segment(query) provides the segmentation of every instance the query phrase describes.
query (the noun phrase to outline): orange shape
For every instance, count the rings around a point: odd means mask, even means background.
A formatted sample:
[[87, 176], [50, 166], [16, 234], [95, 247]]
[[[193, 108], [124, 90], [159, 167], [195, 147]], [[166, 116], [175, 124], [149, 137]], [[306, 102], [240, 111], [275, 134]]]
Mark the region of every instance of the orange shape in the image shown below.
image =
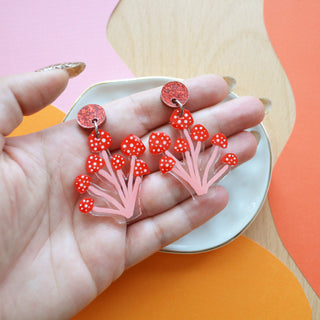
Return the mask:
[[320, 154], [317, 147], [320, 136], [319, 126], [320, 112], [320, 97], [318, 93], [320, 86], [320, 79], [319, 75], [320, 67], [319, 57], [320, 47], [320, 2], [312, 0], [301, 1], [297, 0], [266, 0], [265, 5], [265, 21], [270, 39], [285, 69], [293, 89], [296, 103], [296, 121], [293, 132], [274, 169], [269, 194], [270, 205], [276, 225], [283, 243], [315, 291], [320, 295], [320, 221], [319, 217], [320, 201], [319, 193], [320, 161]]
[[73, 320], [92, 319], [128, 319], [132, 320], [151, 319], [164, 320], [171, 319], [246, 319], [269, 319], [311, 319], [311, 309], [300, 285], [291, 271], [269, 252], [254, 242], [242, 236], [229, 245], [211, 252], [195, 255], [175, 255], [158, 253], [141, 263], [125, 272], [123, 276], [79, 314]]
[[21, 124], [12, 132], [10, 136], [16, 136], [23, 135], [31, 133], [45, 129], [56, 124], [61, 123], [65, 115], [63, 112], [51, 105], [50, 105], [35, 114], [29, 116], [25, 116]]

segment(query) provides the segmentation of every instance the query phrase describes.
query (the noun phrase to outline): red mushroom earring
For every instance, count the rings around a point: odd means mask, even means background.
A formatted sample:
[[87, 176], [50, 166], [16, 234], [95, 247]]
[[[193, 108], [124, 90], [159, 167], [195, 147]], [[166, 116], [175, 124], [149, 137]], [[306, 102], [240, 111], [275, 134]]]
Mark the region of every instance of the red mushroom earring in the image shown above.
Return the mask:
[[[99, 128], [100, 125], [104, 123], [106, 118], [104, 109], [100, 106], [95, 104], [91, 104], [84, 107], [78, 112], [77, 121], [80, 126], [86, 129], [93, 129], [88, 138], [88, 142], [91, 153], [87, 158], [86, 163], [86, 174], [81, 174], [75, 178], [75, 188], [80, 194], [87, 193], [90, 195], [82, 199], [79, 204], [79, 210], [83, 213], [89, 213], [96, 216], [109, 216], [117, 218], [120, 222], [131, 220], [140, 214], [138, 195], [143, 176], [149, 173], [149, 169], [146, 163], [137, 157], [142, 155], [146, 149], [140, 138], [132, 134], [128, 136], [122, 141], [121, 148], [122, 154], [118, 153], [111, 155], [109, 148], [112, 142], [112, 138], [109, 133]], [[93, 177], [87, 174], [95, 174]]]
[[206, 148], [206, 142], [209, 138], [209, 131], [201, 124], [193, 125], [194, 121], [191, 112], [183, 107], [188, 99], [188, 91], [185, 85], [176, 81], [167, 83], [162, 89], [161, 94], [161, 99], [164, 104], [169, 107], [175, 108], [170, 118], [170, 123], [172, 127], [180, 132], [180, 138], [177, 138], [173, 144], [173, 150], [174, 154], [169, 150], [172, 143], [170, 136], [163, 132], [153, 132], [149, 138], [149, 151], [153, 154], [162, 154], [159, 164], [159, 168], [162, 174], [169, 172], [182, 182], [192, 194], [201, 195], [206, 194], [211, 186], [215, 184], [219, 181], [230, 171], [231, 167], [236, 165], [238, 161], [237, 156], [232, 153], [228, 153], [221, 157], [221, 150], [227, 148], [228, 144], [227, 139], [224, 134], [220, 133], [215, 134], [210, 140], [211, 148]]

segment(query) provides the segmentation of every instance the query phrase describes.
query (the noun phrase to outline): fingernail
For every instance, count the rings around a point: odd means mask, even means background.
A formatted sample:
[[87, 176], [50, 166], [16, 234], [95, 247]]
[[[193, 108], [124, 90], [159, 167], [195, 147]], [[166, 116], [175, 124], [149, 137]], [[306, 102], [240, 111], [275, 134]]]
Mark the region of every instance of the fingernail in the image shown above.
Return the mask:
[[81, 62], [75, 62], [73, 63], [65, 63], [50, 65], [40, 69], [36, 70], [36, 72], [40, 72], [54, 70], [58, 69], [62, 70], [66, 70], [68, 73], [70, 78], [73, 78], [77, 76], [84, 70], [86, 66], [85, 63]]
[[231, 92], [236, 86], [236, 80], [234, 78], [227, 76], [223, 77], [223, 78], [226, 82], [227, 83], [229, 88], [229, 92]]
[[261, 138], [261, 136], [259, 132], [253, 130], [249, 132], [255, 137], [255, 138], [257, 142], [258, 145]]
[[272, 103], [270, 99], [266, 98], [259, 98], [259, 99], [262, 103], [264, 105], [265, 113], [266, 114], [270, 112], [272, 108]]

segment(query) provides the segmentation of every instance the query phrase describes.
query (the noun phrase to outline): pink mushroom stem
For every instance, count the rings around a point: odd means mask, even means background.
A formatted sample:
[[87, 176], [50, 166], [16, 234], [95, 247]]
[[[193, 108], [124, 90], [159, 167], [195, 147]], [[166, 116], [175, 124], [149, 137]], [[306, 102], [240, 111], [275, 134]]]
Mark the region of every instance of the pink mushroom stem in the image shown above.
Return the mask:
[[[190, 174], [186, 172], [186, 171], [181, 164], [180, 161], [171, 154], [170, 151], [165, 151], [166, 155], [172, 157], [176, 162], [174, 168], [171, 170], [174, 175], [183, 180], [180, 182], [184, 182], [186, 183], [199, 195], [204, 194], [203, 189], [204, 189], [198, 181], [194, 179], [194, 175], [191, 176]], [[192, 169], [192, 162], [189, 153], [189, 158], [187, 155], [186, 158], [189, 159], [189, 163]], [[192, 194], [189, 187], [186, 186], [187, 188], [190, 192]], [[192, 175], [193, 171], [191, 171]]]
[[[121, 212], [118, 210], [102, 207], [98, 207], [94, 206], [92, 209], [92, 215], [97, 216], [104, 216], [109, 214], [114, 215], [123, 215], [118, 212]], [[124, 212], [125, 211], [121, 211], [122, 212]]]
[[135, 180], [134, 183], [133, 187], [132, 192], [129, 196], [128, 201], [129, 207], [128, 205], [127, 212], [127, 216], [125, 217], [129, 218], [133, 215], [136, 202], [139, 189], [142, 179], [139, 175]]
[[185, 157], [185, 161], [187, 165], [190, 177], [193, 180], [195, 180], [195, 171], [193, 165], [192, 157], [189, 151], [187, 151], [184, 153]]
[[100, 169], [97, 173], [107, 180], [110, 181], [108, 180], [112, 180], [112, 176], [105, 170], [104, 169]]
[[125, 198], [126, 197], [128, 196], [128, 192], [126, 183], [124, 177], [124, 175], [122, 169], [117, 170], [116, 172], [118, 179], [120, 182]]
[[172, 172], [173, 174], [181, 179], [182, 179], [186, 182], [191, 186], [192, 181], [190, 177], [185, 171], [183, 172], [181, 172], [178, 168], [174, 167], [172, 170]]
[[117, 191], [121, 200], [122, 201], [124, 206], [126, 205], [126, 200], [123, 192], [118, 179], [113, 170], [111, 165], [109, 157], [106, 151], [104, 149], [101, 153], [106, 165], [106, 167], [109, 173], [109, 178], [108, 176], [104, 176], [104, 172], [101, 170], [100, 170], [97, 172], [111, 183], [113, 184]]
[[198, 165], [198, 160], [201, 149], [202, 142], [201, 141], [197, 141], [195, 150], [194, 159], [194, 166], [197, 167]]
[[193, 160], [193, 165], [195, 173], [195, 178], [196, 176], [197, 182], [200, 186], [201, 184], [201, 180], [199, 170], [198, 160], [201, 149], [202, 142], [201, 141], [197, 141], [195, 150]]
[[203, 173], [202, 185], [203, 185], [207, 184], [208, 174], [211, 166], [217, 159], [219, 151], [219, 147], [215, 146], [214, 147], [213, 152], [212, 152], [205, 168], [204, 175]]
[[104, 199], [113, 205], [120, 210], [124, 210], [124, 207], [115, 199], [111, 196], [107, 194], [101, 190], [93, 186], [89, 186], [88, 191], [93, 194]]
[[165, 150], [165, 154], [170, 157], [174, 159], [175, 161], [175, 165], [173, 169], [174, 169], [176, 175], [180, 177], [189, 183], [191, 182], [191, 178], [189, 174], [187, 172], [183, 167], [181, 164], [181, 162], [173, 155], [172, 154], [168, 149], [166, 152]]
[[[185, 152], [187, 165], [191, 172], [190, 173], [191, 178], [192, 176], [193, 182], [198, 188], [201, 184], [200, 173], [199, 174], [198, 164], [197, 162], [198, 156], [196, 155], [196, 151], [193, 144], [193, 142], [187, 129], [183, 129], [183, 132], [189, 145], [191, 158], [188, 159], [188, 152]], [[199, 140], [200, 145], [197, 144], [199, 151], [197, 150], [200, 154], [201, 144]]]
[[134, 168], [137, 157], [136, 156], [132, 156], [130, 162], [130, 169], [129, 174], [127, 188], [128, 186], [128, 194], [131, 194], [132, 192], [133, 184], [134, 172]]
[[213, 183], [214, 183], [221, 179], [228, 171], [231, 167], [229, 165], [225, 164], [209, 181], [207, 184], [208, 189]]
[[118, 181], [114, 175], [113, 176], [109, 174], [104, 170], [100, 169], [98, 172], [99, 176], [100, 175], [112, 184], [116, 189], [123, 204], [125, 207], [126, 201], [125, 197], [122, 191]]
[[194, 157], [195, 149], [193, 143], [193, 142], [187, 129], [183, 129], [183, 132], [189, 145], [190, 149], [191, 156]]

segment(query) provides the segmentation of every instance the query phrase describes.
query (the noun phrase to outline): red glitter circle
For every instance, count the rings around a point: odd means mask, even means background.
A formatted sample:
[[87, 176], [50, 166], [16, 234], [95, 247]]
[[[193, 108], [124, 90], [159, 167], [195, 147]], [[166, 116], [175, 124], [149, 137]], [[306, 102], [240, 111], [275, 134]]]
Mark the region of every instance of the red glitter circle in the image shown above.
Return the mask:
[[182, 83], [177, 81], [173, 81], [164, 85], [161, 92], [161, 99], [163, 103], [170, 107], [176, 108], [178, 107], [176, 103], [174, 103], [174, 99], [178, 100], [182, 105], [185, 105], [187, 101], [189, 96], [187, 87]]
[[95, 128], [94, 119], [99, 127], [105, 120], [106, 117], [105, 114], [104, 108], [99, 105], [95, 104], [90, 104], [85, 106], [78, 112], [77, 117], [77, 121], [80, 126], [84, 128], [91, 129]]

